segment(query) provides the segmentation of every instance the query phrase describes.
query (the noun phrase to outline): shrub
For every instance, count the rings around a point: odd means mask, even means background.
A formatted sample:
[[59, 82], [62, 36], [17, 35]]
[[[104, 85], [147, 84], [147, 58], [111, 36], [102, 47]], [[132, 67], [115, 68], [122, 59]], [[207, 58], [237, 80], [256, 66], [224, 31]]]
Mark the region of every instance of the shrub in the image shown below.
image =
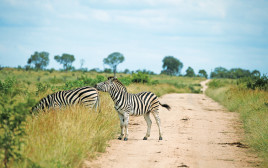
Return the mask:
[[249, 79], [248, 78], [247, 84], [247, 88], [254, 90], [256, 89], [263, 90], [267, 91], [268, 89], [268, 81], [267, 76], [263, 75], [265, 76], [259, 77], [255, 77], [252, 79], [253, 78]]
[[11, 91], [15, 89], [14, 86], [16, 82], [17, 81], [13, 78], [8, 78], [3, 82], [0, 81], [0, 92], [3, 94], [7, 94], [13, 92]]
[[36, 84], [37, 89], [36, 94], [37, 95], [45, 92], [51, 87], [50, 84], [46, 83], [42, 83], [40, 82]]
[[60, 87], [64, 90], [71, 90], [71, 89], [80, 87], [85, 86], [84, 82], [79, 80], [74, 80], [76, 81], [67, 81], [63, 87]]
[[150, 80], [149, 75], [141, 72], [136, 72], [138, 73], [133, 73], [132, 76], [132, 82], [139, 83], [149, 83]]
[[100, 75], [97, 75], [95, 79], [91, 78], [89, 78], [85, 76], [82, 75], [79, 79], [78, 77], [78, 80], [81, 81], [86, 85], [94, 86], [95, 85], [98, 83], [105, 81], [105, 77]]
[[190, 84], [189, 86], [189, 90], [190, 89], [192, 93], [201, 93], [201, 89], [199, 88], [195, 88], [195, 86], [200, 86], [196, 84]]
[[94, 86], [98, 83], [105, 81], [105, 77], [100, 75], [97, 75], [95, 79], [91, 78], [86, 77], [88, 76], [83, 76], [82, 74], [82, 76], [78, 78], [78, 80], [71, 81], [67, 81], [65, 84], [65, 86], [61, 87], [61, 88], [65, 90], [69, 90], [75, 88], [86, 86]]
[[127, 86], [131, 84], [132, 82], [132, 78], [128, 76], [129, 77], [123, 77], [119, 78], [119, 80], [123, 85]]
[[268, 89], [268, 80], [266, 75], [261, 76], [263, 77], [259, 76], [254, 76], [242, 78], [237, 80], [236, 84], [240, 87], [254, 90], [259, 89], [257, 90], [262, 90], [267, 91]]
[[158, 80], [154, 80], [150, 83], [153, 85], [155, 85], [159, 84], [159, 81]]
[[12, 79], [8, 79], [3, 82], [0, 81], [0, 124], [0, 159], [4, 165], [0, 165], [0, 167], [4, 166], [5, 168], [9, 167], [10, 160], [19, 160], [24, 159], [20, 153], [22, 144], [24, 143], [25, 129], [25, 124], [26, 118], [29, 113], [29, 109], [33, 106], [35, 102], [33, 99], [29, 99], [24, 103], [16, 103], [16, 96], [21, 93], [15, 85], [17, 80]]
[[48, 70], [51, 74], [52, 73], [56, 70], [53, 68], [52, 68]]

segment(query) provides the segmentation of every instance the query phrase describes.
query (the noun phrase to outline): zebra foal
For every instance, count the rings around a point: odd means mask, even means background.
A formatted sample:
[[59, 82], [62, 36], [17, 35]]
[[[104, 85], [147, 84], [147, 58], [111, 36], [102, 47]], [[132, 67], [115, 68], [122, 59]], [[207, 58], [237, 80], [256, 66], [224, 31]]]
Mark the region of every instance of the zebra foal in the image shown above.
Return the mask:
[[[158, 99], [158, 98], [154, 93], [148, 92], [143, 92], [135, 94], [128, 93], [126, 87], [117, 79], [113, 77], [109, 77], [107, 81], [99, 83], [96, 86], [97, 89], [104, 92], [108, 92], [113, 100], [115, 105], [115, 108], [118, 113], [120, 121], [121, 133], [118, 139], [120, 140], [124, 137], [124, 141], [128, 140], [128, 129], [129, 115], [133, 116], [137, 116], [144, 115], [144, 119], [146, 120], [147, 126], [147, 132], [143, 140], [147, 140], [147, 139], [150, 135], [151, 126], [152, 122], [150, 118], [150, 113], [152, 113], [155, 119], [159, 129], [159, 140], [162, 140], [162, 134], [160, 121], [159, 114], [159, 105], [163, 106], [169, 110], [170, 106], [166, 104], [161, 104]], [[125, 130], [125, 138], [124, 135], [124, 128]]]
[[34, 112], [46, 109], [55, 108], [60, 108], [63, 106], [79, 104], [79, 103], [90, 107], [95, 107], [95, 111], [99, 105], [99, 95], [97, 90], [93, 87], [86, 86], [84, 87], [78, 88], [71, 90], [63, 91], [59, 91], [55, 93], [49, 95], [41, 99], [37, 104], [37, 105], [32, 108], [32, 112]]

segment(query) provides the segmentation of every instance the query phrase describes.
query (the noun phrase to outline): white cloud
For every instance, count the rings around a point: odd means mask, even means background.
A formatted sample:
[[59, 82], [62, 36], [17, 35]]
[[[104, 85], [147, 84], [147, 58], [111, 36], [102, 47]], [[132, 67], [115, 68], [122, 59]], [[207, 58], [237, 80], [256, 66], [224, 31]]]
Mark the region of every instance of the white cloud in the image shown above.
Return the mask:
[[97, 20], [106, 22], [111, 21], [112, 17], [111, 13], [109, 13], [106, 11], [102, 10], [98, 10], [92, 9], [91, 12], [92, 17]]
[[89, 19], [88, 15], [82, 13], [76, 12], [72, 12], [74, 13], [69, 13], [65, 14], [67, 13], [63, 14], [59, 14], [59, 16], [61, 19], [65, 19], [78, 20], [88, 20]]

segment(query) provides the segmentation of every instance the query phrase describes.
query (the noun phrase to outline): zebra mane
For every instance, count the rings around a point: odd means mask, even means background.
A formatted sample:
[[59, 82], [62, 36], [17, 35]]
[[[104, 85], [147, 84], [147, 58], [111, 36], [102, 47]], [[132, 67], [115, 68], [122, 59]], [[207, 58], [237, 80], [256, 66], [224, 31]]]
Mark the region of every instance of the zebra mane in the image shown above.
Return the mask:
[[127, 90], [125, 86], [115, 77], [111, 77], [113, 76], [109, 77], [108, 76], [108, 80], [112, 79], [112, 81], [116, 83], [122, 87], [123, 87], [123, 89], [126, 93], [127, 91]]

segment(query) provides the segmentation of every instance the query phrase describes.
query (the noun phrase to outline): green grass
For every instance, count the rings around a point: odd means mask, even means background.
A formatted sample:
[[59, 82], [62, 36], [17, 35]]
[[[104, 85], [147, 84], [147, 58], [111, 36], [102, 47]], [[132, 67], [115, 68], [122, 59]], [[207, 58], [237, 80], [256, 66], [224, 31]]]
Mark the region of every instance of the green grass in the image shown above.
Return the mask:
[[179, 77], [175, 76], [159, 75], [155, 75], [151, 77], [154, 80], [158, 80], [160, 84], [167, 84], [175, 86], [177, 88], [176, 92], [179, 93], [201, 93], [201, 87], [200, 82], [204, 80], [205, 80], [205, 78], [197, 77]]
[[263, 167], [268, 164], [268, 95], [267, 91], [246, 89], [245, 87], [234, 84], [237, 82], [234, 80], [213, 80], [209, 83], [209, 87], [205, 93], [210, 97], [224, 105], [228, 110], [233, 111], [239, 112], [241, 120], [242, 120], [246, 135], [245, 140], [249, 143], [251, 147], [255, 149], [263, 159]]

